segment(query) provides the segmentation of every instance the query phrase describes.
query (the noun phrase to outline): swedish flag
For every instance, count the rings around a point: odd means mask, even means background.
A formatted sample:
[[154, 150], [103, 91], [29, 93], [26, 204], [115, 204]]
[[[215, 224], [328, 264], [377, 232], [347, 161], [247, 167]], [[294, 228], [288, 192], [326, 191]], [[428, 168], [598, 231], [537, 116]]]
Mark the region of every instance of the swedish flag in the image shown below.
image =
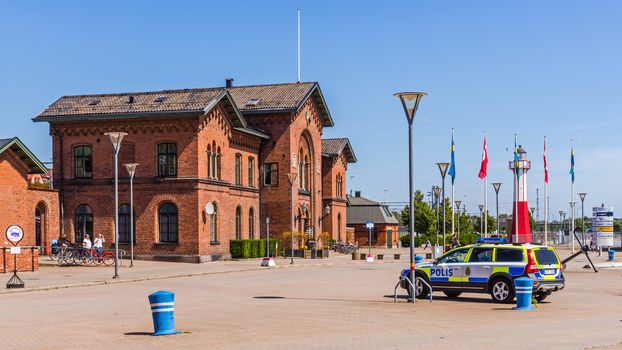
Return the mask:
[[452, 181], [452, 185], [454, 183], [455, 179], [456, 172], [455, 163], [455, 158], [454, 153], [455, 149], [454, 140], [453, 134], [452, 133], [451, 152], [451, 162], [450, 167], [448, 173], [451, 177]]
[[574, 158], [574, 150], [572, 147], [571, 152], [571, 163], [570, 172], [572, 183], [576, 182], [575, 181], [575, 177], [574, 166], [575, 163]]
[[515, 171], [517, 176], [520, 176], [519, 171], [519, 161], [518, 148], [517, 143], [515, 138], [514, 155], [514, 161]]

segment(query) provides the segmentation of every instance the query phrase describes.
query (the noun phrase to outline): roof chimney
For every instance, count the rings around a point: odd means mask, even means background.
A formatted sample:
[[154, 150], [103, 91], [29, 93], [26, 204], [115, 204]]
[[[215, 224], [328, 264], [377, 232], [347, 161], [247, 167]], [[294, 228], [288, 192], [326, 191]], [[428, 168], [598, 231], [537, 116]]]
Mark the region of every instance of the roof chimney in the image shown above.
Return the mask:
[[128, 102], [126, 103], [134, 103], [134, 96], [130, 95], [128, 98]]
[[226, 88], [230, 88], [234, 85], [233, 84], [234, 79], [232, 78], [227, 78], [225, 79], [226, 83]]
[[355, 197], [361, 197], [361, 191], [355, 191], [354, 194], [355, 192]]

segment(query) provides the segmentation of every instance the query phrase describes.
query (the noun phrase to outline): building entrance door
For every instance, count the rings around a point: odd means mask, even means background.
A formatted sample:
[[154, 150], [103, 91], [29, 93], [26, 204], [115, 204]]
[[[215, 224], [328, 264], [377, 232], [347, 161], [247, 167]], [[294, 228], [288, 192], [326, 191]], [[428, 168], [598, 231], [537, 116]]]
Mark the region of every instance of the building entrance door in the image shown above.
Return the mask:
[[386, 242], [387, 248], [391, 249], [392, 247], [393, 249], [392, 235], [392, 231], [391, 229], [387, 229], [386, 238], [387, 236]]

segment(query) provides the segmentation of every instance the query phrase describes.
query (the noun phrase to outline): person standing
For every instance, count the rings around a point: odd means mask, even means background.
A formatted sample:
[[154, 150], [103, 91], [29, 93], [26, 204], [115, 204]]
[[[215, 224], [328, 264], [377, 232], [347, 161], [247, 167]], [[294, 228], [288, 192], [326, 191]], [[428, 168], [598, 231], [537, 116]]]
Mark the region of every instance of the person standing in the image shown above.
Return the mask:
[[97, 253], [101, 255], [103, 252], [103, 244], [105, 241], [105, 240], [102, 234], [98, 234], [98, 236], [94, 239], [93, 243], [93, 247], [97, 252]]

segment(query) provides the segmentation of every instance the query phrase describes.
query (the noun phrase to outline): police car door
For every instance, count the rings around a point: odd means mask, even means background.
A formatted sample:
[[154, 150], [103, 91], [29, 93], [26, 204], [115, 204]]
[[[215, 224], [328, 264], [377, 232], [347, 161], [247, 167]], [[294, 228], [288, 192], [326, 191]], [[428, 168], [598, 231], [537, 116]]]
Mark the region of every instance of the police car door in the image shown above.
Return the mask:
[[464, 275], [465, 259], [470, 248], [460, 248], [449, 252], [446, 254], [439, 257], [435, 263], [430, 269], [430, 280], [432, 287], [441, 290], [450, 290], [462, 287], [462, 279]]
[[474, 247], [468, 259], [468, 263], [464, 271], [465, 282], [463, 286], [466, 289], [482, 289], [487, 287], [488, 280], [492, 272], [493, 262], [492, 263], [493, 251], [493, 247]]

